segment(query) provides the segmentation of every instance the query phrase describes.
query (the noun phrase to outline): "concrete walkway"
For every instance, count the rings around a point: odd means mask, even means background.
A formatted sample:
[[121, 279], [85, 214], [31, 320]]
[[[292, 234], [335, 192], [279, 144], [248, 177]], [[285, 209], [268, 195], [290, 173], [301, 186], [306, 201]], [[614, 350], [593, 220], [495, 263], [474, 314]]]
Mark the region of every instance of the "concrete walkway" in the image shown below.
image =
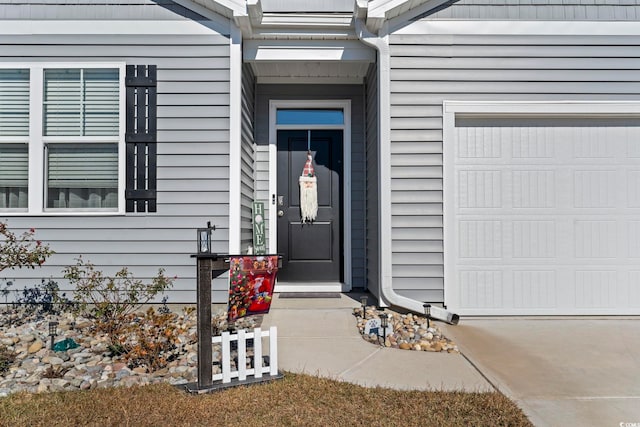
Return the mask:
[[358, 384], [369, 387], [377, 386], [407, 390], [438, 390], [493, 391], [492, 387], [472, 365], [460, 354], [420, 352], [378, 347], [363, 340], [357, 330], [353, 309], [360, 306], [358, 294], [343, 295], [339, 298], [313, 299], [295, 299], [281, 298], [276, 294], [269, 314], [264, 316], [262, 328], [274, 325], [278, 327], [278, 345], [280, 370], [310, 374]]
[[455, 340], [461, 350], [499, 390], [518, 403], [536, 426], [640, 426], [640, 319], [604, 318], [535, 318], [467, 319], [461, 319], [459, 326], [442, 327], [444, 334]]

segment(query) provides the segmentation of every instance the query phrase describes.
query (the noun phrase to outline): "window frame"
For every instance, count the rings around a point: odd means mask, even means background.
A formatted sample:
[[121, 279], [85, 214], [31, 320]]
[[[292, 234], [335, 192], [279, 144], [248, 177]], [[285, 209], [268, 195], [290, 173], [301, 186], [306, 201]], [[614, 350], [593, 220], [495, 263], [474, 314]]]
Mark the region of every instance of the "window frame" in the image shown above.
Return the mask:
[[[30, 73], [29, 114], [29, 137], [0, 137], [0, 142], [28, 143], [28, 206], [26, 210], [8, 209], [0, 209], [0, 215], [7, 216], [103, 216], [125, 215], [125, 176], [126, 154], [125, 138], [126, 112], [126, 90], [125, 86], [126, 62], [41, 62], [36, 63], [0, 63], [0, 69], [29, 69]], [[119, 77], [118, 81], [119, 111], [118, 124], [119, 128], [117, 136], [44, 136], [44, 69], [62, 69], [118, 69]], [[46, 170], [47, 160], [45, 149], [47, 145], [58, 143], [116, 143], [118, 148], [118, 200], [116, 209], [82, 208], [46, 208], [47, 180]]]

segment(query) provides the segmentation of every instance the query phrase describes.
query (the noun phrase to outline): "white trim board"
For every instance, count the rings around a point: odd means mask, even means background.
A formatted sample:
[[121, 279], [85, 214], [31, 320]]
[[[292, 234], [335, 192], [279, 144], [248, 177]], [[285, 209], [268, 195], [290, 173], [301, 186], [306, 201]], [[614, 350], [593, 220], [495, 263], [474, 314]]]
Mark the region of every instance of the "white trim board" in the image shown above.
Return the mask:
[[[344, 282], [338, 291], [346, 292], [351, 290], [352, 284], [351, 212], [351, 100], [270, 100], [269, 105], [269, 187], [270, 201], [268, 238], [269, 236], [269, 253], [277, 253], [277, 211], [275, 203], [277, 196], [277, 131], [281, 129], [338, 129], [343, 131], [343, 189], [344, 197], [342, 202], [343, 216], [343, 270]], [[276, 125], [276, 113], [279, 108], [339, 108], [344, 110], [344, 124], [323, 126], [313, 125]], [[337, 291], [330, 286], [316, 285], [323, 289], [315, 291]], [[313, 291], [311, 284], [309, 288], [305, 286], [303, 291], [308, 292]], [[289, 291], [295, 292], [295, 290], [289, 289]], [[278, 287], [280, 293], [282, 288]]]
[[230, 137], [229, 152], [229, 236], [229, 254], [239, 254], [241, 250], [241, 215], [242, 169], [241, 165], [242, 161], [242, 88], [242, 32], [231, 22], [230, 53], [230, 107], [229, 130]]
[[207, 21], [177, 21], [103, 20], [5, 20], [0, 27], [0, 35], [22, 36], [37, 35], [118, 35], [122, 34], [153, 35], [177, 34], [184, 35], [206, 35], [217, 34], [225, 36], [229, 34], [229, 26], [223, 27], [219, 22]]
[[425, 20], [412, 23], [404, 27], [393, 31], [393, 35], [522, 35], [573, 35], [596, 36], [609, 36], [624, 35], [631, 36], [640, 35], [640, 22], [590, 21], [520, 21], [516, 20], [508, 21], [474, 20], [465, 21], [439, 20], [429, 21]]
[[343, 284], [336, 282], [310, 282], [307, 284], [301, 284], [298, 282], [280, 282], [278, 281], [276, 289], [277, 293], [292, 292], [344, 292]]

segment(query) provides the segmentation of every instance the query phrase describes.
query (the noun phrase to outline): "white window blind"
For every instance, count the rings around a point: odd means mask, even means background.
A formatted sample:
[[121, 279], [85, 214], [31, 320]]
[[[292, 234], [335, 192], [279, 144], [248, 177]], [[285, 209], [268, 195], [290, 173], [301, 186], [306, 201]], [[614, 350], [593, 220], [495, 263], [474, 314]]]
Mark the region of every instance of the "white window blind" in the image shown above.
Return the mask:
[[12, 144], [4, 143], [0, 145], [0, 208], [19, 209], [26, 209], [28, 201], [28, 148], [27, 144]]
[[46, 69], [44, 76], [44, 135], [49, 136], [117, 136], [119, 132], [119, 69]]
[[47, 149], [47, 208], [117, 208], [118, 174], [118, 145], [97, 143], [91, 144], [48, 144]]
[[27, 136], [29, 133], [29, 70], [21, 69], [0, 69], [0, 136]]
[[29, 133], [29, 107], [30, 85], [30, 73], [28, 69], [0, 69], [0, 137], [2, 141], [0, 145], [0, 209], [26, 209], [28, 202], [28, 149], [27, 140]]

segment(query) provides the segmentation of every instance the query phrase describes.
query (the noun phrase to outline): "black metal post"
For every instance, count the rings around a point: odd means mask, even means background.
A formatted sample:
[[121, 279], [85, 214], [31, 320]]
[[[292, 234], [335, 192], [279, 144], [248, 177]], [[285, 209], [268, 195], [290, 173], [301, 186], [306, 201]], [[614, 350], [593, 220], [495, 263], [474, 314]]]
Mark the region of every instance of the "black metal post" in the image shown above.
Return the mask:
[[213, 382], [212, 377], [212, 333], [211, 292], [212, 270], [212, 258], [199, 257], [197, 260], [198, 267], [197, 272], [197, 329], [198, 341], [197, 345], [198, 351], [198, 389], [210, 388]]

